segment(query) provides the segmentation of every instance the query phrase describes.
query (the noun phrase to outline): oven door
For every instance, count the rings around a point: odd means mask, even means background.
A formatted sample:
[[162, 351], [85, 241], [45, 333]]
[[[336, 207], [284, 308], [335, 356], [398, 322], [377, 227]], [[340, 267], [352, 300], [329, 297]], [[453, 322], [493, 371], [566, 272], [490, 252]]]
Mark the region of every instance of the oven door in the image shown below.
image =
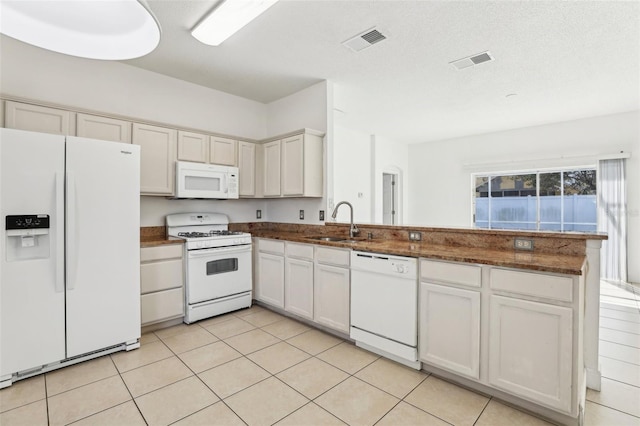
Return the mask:
[[252, 255], [251, 244], [238, 246], [193, 250], [187, 251], [187, 280], [186, 285], [187, 303], [192, 304], [215, 299], [252, 290]]

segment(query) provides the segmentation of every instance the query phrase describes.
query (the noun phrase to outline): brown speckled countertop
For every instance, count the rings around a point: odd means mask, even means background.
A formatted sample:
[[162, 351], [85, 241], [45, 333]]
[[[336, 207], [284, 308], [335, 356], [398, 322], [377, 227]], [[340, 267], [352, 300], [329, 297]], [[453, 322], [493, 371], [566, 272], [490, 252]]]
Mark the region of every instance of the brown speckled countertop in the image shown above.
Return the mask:
[[[363, 251], [413, 257], [421, 257], [440, 260], [482, 264], [581, 276], [586, 259], [586, 240], [594, 239], [599, 240], [606, 239], [606, 235], [596, 234], [527, 232], [492, 230], [407, 227], [397, 226], [359, 225], [362, 236], [372, 233], [373, 239], [355, 238], [356, 242], [332, 242], [309, 238], [315, 236], [334, 236], [348, 239], [349, 224], [339, 223], [328, 223], [324, 225], [311, 225], [265, 222], [229, 223], [230, 230], [249, 232], [255, 237], [275, 239]], [[165, 226], [141, 227], [140, 235], [141, 247], [150, 247], [168, 244], [183, 244], [182, 240], [167, 239]], [[514, 250], [514, 238], [531, 238], [534, 244], [534, 251]], [[408, 241], [408, 230], [422, 231], [422, 241]]]
[[156, 227], [144, 227], [140, 228], [140, 244], [141, 248], [152, 247], [164, 245], [169, 244], [183, 244], [185, 240], [175, 239], [168, 239], [166, 236], [166, 228], [163, 226], [158, 226]]
[[[375, 239], [369, 240], [362, 238], [357, 238], [355, 243], [339, 242], [331, 242], [311, 239], [312, 233], [291, 232], [271, 230], [254, 230], [250, 231], [254, 237], [277, 239], [303, 243], [345, 248], [362, 251], [373, 252], [413, 257], [421, 257], [441, 260], [482, 264], [539, 271], [575, 275], [581, 275], [583, 266], [586, 259], [585, 254], [565, 254], [495, 249], [484, 247], [455, 246], [435, 244], [429, 241], [415, 242], [397, 240]], [[314, 235], [323, 235], [319, 232]]]

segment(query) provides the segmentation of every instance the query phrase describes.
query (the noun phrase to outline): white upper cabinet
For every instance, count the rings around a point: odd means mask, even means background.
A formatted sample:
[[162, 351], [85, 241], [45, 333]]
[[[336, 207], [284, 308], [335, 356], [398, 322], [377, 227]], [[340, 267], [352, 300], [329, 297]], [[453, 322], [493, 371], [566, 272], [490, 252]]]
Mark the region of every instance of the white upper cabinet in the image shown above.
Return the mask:
[[263, 174], [264, 180], [264, 197], [321, 197], [323, 193], [323, 140], [319, 134], [307, 130], [303, 133], [284, 138], [280, 140], [272, 141], [264, 144]]
[[183, 131], [178, 131], [178, 160], [194, 162], [206, 163], [208, 159], [208, 154], [209, 142], [210, 136], [198, 133]]
[[285, 139], [281, 141], [282, 156], [282, 166], [281, 170], [282, 188], [282, 195], [286, 196], [303, 195], [304, 189], [304, 135], [298, 135]]
[[54, 134], [69, 135], [75, 135], [75, 113], [65, 110], [11, 101], [6, 101], [5, 106], [5, 127], [15, 129]]
[[239, 179], [239, 196], [253, 197], [256, 196], [256, 145], [250, 142], [238, 141], [238, 157]]
[[222, 165], [235, 166], [237, 165], [237, 148], [238, 142], [232, 139], [215, 136], [211, 136], [210, 141], [210, 147], [209, 162], [213, 164], [218, 164]]
[[264, 172], [263, 176], [264, 190], [264, 196], [266, 197], [281, 196], [281, 141], [279, 140], [264, 144]]
[[77, 136], [117, 142], [131, 143], [132, 123], [128, 121], [93, 115], [88, 114], [78, 113], [77, 116], [76, 132]]
[[141, 146], [141, 194], [146, 195], [174, 195], [175, 177], [175, 164], [177, 153], [177, 131], [173, 129], [136, 123], [134, 123], [132, 143]]

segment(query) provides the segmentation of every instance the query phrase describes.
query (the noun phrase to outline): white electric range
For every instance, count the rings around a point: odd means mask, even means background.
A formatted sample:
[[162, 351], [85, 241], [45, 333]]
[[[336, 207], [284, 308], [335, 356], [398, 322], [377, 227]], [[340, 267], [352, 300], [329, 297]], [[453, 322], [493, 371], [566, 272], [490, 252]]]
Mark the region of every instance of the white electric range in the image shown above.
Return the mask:
[[228, 216], [218, 213], [180, 213], [166, 216], [167, 235], [171, 238], [185, 239], [185, 313], [184, 322], [188, 324], [203, 319], [251, 306], [252, 298], [252, 258], [251, 235], [247, 233], [228, 231]]

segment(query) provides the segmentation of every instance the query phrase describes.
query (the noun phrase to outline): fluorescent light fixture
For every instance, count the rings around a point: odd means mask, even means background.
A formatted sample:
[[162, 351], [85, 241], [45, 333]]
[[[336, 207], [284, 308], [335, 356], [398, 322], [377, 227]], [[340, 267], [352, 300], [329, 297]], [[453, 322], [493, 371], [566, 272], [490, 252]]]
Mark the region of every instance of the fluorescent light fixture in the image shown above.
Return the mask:
[[226, 0], [201, 21], [192, 31], [192, 35], [201, 42], [208, 45], [217, 46], [234, 34], [278, 1], [279, 0]]
[[160, 26], [143, 0], [0, 0], [0, 32], [15, 39], [46, 49], [61, 53], [85, 58], [109, 60], [122, 60], [135, 58], [146, 55], [155, 49], [160, 40]]

